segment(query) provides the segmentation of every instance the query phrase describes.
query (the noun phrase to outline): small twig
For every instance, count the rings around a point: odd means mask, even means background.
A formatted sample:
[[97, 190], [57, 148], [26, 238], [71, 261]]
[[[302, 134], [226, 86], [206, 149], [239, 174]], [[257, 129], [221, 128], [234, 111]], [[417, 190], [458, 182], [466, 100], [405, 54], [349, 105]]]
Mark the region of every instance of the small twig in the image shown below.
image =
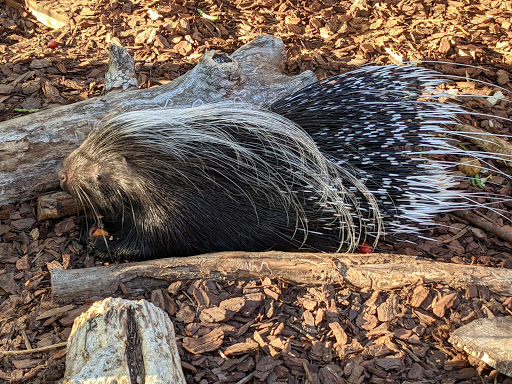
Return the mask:
[[199, 302], [197, 300], [193, 300], [187, 293], [187, 292], [184, 291], [182, 292], [186, 298], [190, 301], [191, 305], [194, 305], [197, 310], [199, 306]]
[[457, 234], [450, 238], [442, 241], [442, 243], [446, 244], [458, 239], [468, 232], [470, 229], [469, 225], [468, 227], [467, 225], [466, 227], [457, 233]]
[[425, 369], [431, 369], [435, 371], [436, 372], [438, 372], [438, 369], [434, 367], [430, 366], [426, 363], [413, 352], [410, 348], [409, 343], [403, 340], [396, 337], [394, 337], [394, 339], [397, 343], [401, 345], [403, 349], [413, 360], [419, 364]]
[[31, 349], [23, 350], [8, 351], [4, 351], [0, 350], [0, 354], [4, 355], [5, 356], [10, 356], [27, 354], [43, 352], [47, 351], [64, 347], [66, 347], [67, 343], [68, 342], [62, 342], [60, 343], [59, 343], [43, 347]]
[[437, 18], [435, 19], [422, 19], [416, 20], [411, 23], [411, 28], [415, 27], [417, 24], [426, 23], [438, 23], [443, 21], [443, 18]]
[[466, 30], [461, 26], [455, 22], [451, 20], [448, 21], [452, 23], [451, 24], [459, 29], [465, 34], [468, 36], [471, 36], [471, 33]]
[[20, 332], [22, 336], [26, 346], [27, 350], [31, 350], [33, 349], [29, 339], [28, 338], [26, 333], [25, 330], [21, 330]]
[[295, 325], [288, 320], [287, 320], [286, 324], [295, 330], [311, 340], [315, 340], [315, 337], [314, 337], [310, 334], [299, 327]]
[[254, 372], [251, 373], [247, 376], [235, 383], [236, 384], [244, 384], [248, 382], [253, 378], [254, 374]]
[[306, 362], [303, 362], [302, 364], [305, 372], [307, 381], [312, 384], [313, 383], [313, 379], [309, 370], [307, 366]]

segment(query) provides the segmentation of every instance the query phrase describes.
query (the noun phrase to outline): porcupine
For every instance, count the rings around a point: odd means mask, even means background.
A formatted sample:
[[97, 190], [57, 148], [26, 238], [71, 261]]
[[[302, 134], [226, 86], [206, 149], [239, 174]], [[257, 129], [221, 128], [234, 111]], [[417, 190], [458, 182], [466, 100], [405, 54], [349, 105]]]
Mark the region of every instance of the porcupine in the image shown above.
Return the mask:
[[225, 250], [243, 250], [248, 251], [309, 249], [323, 251], [352, 251], [363, 242], [374, 244], [384, 233], [415, 232], [418, 224], [427, 224], [436, 213], [475, 207], [476, 199], [452, 189], [459, 181], [457, 175], [448, 169], [453, 165], [427, 158], [427, 154], [456, 154], [484, 159], [481, 154], [460, 149], [439, 135], [448, 131], [461, 109], [455, 104], [417, 100], [426, 95], [435, 99], [435, 88], [447, 80], [437, 72], [412, 66], [368, 66], [309, 86], [264, 108], [226, 102], [179, 109], [154, 109], [122, 113], [104, 122], [90, 134], [83, 144], [66, 158], [59, 174], [61, 186], [100, 216], [110, 238], [91, 238], [97, 254], [116, 260], [137, 260], [160, 257], [183, 256]]

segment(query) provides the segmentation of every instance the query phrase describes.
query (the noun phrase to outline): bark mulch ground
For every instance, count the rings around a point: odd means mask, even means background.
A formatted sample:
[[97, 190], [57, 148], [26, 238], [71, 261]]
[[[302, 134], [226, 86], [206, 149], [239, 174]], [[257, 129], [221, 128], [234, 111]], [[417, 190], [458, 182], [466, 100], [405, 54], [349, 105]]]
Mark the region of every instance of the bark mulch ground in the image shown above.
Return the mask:
[[[286, 73], [295, 74], [310, 68], [320, 78], [346, 71], [368, 62], [384, 64], [421, 60], [428, 66], [447, 74], [460, 76], [452, 86], [463, 92], [494, 95], [500, 88], [505, 97], [510, 97], [512, 57], [512, 6], [510, 1], [393, 0], [384, 2], [319, 0], [155, 1], [151, 0], [69, 1], [44, 0], [37, 3], [69, 18], [69, 25], [59, 30], [49, 29], [11, 2], [0, 2], [0, 120], [10, 119], [35, 109], [46, 109], [100, 95], [107, 64], [109, 43], [114, 37], [133, 51], [140, 87], [153, 87], [169, 82], [192, 68], [204, 52], [214, 49], [231, 52], [264, 32], [282, 38], [287, 49]], [[473, 286], [461, 292], [440, 284], [420, 285], [397, 291], [357, 290], [343, 284], [312, 287], [291, 285], [276, 278], [251, 281], [219, 282], [203, 280], [171, 284], [167, 290], [152, 290], [143, 296], [168, 312], [176, 328], [184, 371], [190, 383], [512, 383], [510, 379], [453, 347], [447, 340], [454, 329], [475, 319], [512, 315], [512, 298], [492, 294], [487, 288]], [[32, 201], [0, 207], [0, 350], [9, 351], [56, 345], [67, 340], [74, 318], [88, 308], [90, 302], [61, 307], [51, 302], [48, 271], [54, 268], [81, 268], [101, 263], [88, 257], [79, 241], [75, 217], [52, 221], [36, 222]], [[512, 245], [447, 213], [438, 218], [439, 227], [425, 232], [433, 241], [382, 243], [379, 250], [431, 257], [436, 260], [508, 268], [512, 268]], [[56, 383], [64, 374], [65, 348], [59, 347], [45, 352], [1, 357], [0, 382], [27, 383]], [[496, 134], [512, 134], [511, 125], [482, 114], [504, 117], [512, 116], [512, 104], [503, 99], [493, 105], [482, 98], [471, 98], [466, 105], [481, 116], [467, 116], [467, 122]], [[484, 188], [510, 196], [510, 182], [496, 175]], [[490, 220], [511, 230], [505, 219], [512, 217], [512, 204], [501, 204], [505, 217], [481, 211]], [[440, 61], [468, 65], [462, 66], [427, 61]]]

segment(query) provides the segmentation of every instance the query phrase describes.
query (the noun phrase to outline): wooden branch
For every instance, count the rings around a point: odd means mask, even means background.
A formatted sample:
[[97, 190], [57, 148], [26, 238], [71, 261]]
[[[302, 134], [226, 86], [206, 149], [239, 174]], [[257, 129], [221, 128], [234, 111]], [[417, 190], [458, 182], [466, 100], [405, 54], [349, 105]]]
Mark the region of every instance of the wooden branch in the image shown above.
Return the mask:
[[230, 252], [215, 253], [183, 258], [168, 258], [136, 263], [114, 265], [74, 270], [64, 270], [52, 269], [51, 274], [52, 293], [54, 300], [60, 303], [67, 303], [92, 297], [105, 297], [115, 294], [121, 282], [133, 295], [149, 289], [165, 286], [174, 281], [204, 278], [222, 280], [233, 280], [246, 278], [277, 277], [294, 283], [315, 285], [335, 283], [345, 281], [359, 288], [378, 288], [382, 290], [394, 289], [417, 283], [443, 283], [458, 289], [473, 285], [484, 285], [494, 292], [504, 295], [512, 295], [512, 270], [444, 263], [401, 255], [379, 254], [366, 255], [342, 254], [292, 253], [271, 251], [262, 253]]
[[473, 213], [469, 211], [455, 211], [451, 213], [456, 216], [465, 220], [475, 227], [482, 229], [488, 233], [492, 233], [511, 244], [512, 246], [512, 232], [505, 227], [501, 227], [484, 217], [478, 216]]
[[106, 95], [90, 99], [70, 105], [57, 107], [0, 123], [0, 205], [26, 200], [50, 190], [58, 188], [56, 173], [64, 156], [75, 148], [85, 139], [92, 128], [110, 113], [151, 108], [172, 108], [229, 99], [260, 105], [284, 96], [316, 81], [314, 74], [310, 71], [291, 77], [282, 74], [285, 56], [283, 43], [280, 39], [269, 36], [260, 36], [229, 56], [211, 51], [206, 53], [195, 68], [168, 84], [153, 88], [111, 92]]
[[65, 373], [63, 383], [116, 383], [179, 384], [187, 383], [182, 370], [172, 323], [165, 313], [159, 308], [144, 300], [136, 301], [109, 298], [100, 302], [95, 302], [90, 309], [75, 319], [68, 342]]
[[22, 350], [18, 350], [6, 351], [0, 350], [0, 356], [4, 357], [5, 356], [14, 356], [28, 354], [39, 353], [61, 348], [65, 347], [67, 346], [67, 342], [63, 342], [55, 344], [54, 344], [43, 347], [28, 349]]

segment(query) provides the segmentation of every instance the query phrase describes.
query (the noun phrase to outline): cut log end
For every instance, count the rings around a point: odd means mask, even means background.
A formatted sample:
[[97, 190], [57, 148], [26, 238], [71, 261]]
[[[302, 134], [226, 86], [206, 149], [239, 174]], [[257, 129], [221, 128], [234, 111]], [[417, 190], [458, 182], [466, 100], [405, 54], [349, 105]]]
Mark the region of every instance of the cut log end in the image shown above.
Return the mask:
[[72, 196], [65, 192], [57, 192], [51, 194], [40, 196], [37, 200], [37, 220], [42, 221], [48, 219], [54, 219], [76, 214], [80, 211], [80, 206], [76, 200]]

